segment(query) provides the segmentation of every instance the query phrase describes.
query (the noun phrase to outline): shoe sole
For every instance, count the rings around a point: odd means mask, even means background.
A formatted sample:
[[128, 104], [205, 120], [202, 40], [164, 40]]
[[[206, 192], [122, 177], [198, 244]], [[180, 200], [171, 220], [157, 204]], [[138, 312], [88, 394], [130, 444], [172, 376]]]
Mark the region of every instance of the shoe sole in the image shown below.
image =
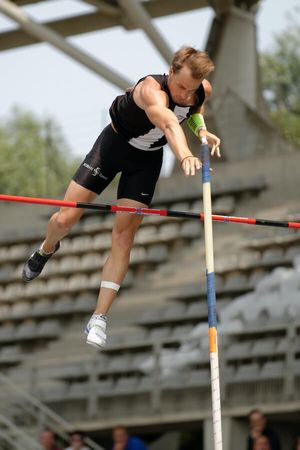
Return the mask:
[[33, 280], [38, 277], [39, 274], [31, 278], [27, 278], [26, 275], [22, 274], [22, 280], [25, 282], [29, 282]]
[[103, 346], [99, 345], [94, 342], [90, 341], [89, 341], [87, 338], [86, 343], [94, 347], [95, 348], [102, 350], [104, 348], [104, 344]]

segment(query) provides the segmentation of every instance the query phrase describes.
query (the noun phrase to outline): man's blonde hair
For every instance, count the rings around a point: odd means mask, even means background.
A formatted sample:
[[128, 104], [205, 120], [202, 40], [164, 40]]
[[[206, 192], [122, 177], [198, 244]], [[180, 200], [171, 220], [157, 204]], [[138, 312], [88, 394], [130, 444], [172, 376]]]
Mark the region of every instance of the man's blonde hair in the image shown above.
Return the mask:
[[214, 69], [214, 65], [212, 61], [206, 52], [196, 50], [192, 47], [183, 47], [176, 52], [173, 57], [172, 66], [174, 73], [179, 72], [181, 68], [185, 65], [191, 70], [191, 74], [193, 78], [198, 79], [202, 79], [207, 77]]

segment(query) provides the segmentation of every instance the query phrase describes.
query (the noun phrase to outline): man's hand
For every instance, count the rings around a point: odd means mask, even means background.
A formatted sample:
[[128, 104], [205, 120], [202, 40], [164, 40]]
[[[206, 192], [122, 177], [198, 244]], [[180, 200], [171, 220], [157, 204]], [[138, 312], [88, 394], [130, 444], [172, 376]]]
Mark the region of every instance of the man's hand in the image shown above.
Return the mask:
[[192, 155], [190, 156], [188, 156], [182, 159], [181, 164], [183, 170], [186, 176], [195, 175], [196, 171], [197, 170], [201, 169], [202, 165], [200, 160]]
[[208, 144], [211, 149], [211, 154], [212, 156], [216, 154], [219, 157], [221, 157], [220, 146], [221, 140], [215, 135], [207, 131], [206, 130], [205, 134]]

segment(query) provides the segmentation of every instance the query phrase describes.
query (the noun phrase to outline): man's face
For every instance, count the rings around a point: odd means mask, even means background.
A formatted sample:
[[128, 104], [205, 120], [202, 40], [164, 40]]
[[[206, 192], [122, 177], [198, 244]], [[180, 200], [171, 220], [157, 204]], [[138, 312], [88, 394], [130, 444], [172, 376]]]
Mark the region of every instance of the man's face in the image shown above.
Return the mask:
[[193, 104], [194, 96], [196, 91], [200, 85], [203, 80], [196, 79], [192, 77], [190, 69], [184, 65], [176, 74], [171, 66], [169, 73], [168, 85], [173, 101], [178, 104], [182, 106], [188, 106]]
[[113, 439], [115, 444], [121, 444], [125, 446], [126, 446], [128, 439], [128, 435], [127, 430], [121, 427], [118, 427], [113, 430]]
[[41, 443], [43, 447], [43, 448], [47, 449], [51, 449], [54, 445], [55, 441], [53, 433], [50, 431], [44, 431], [41, 436]]
[[83, 444], [83, 439], [81, 435], [79, 434], [73, 434], [70, 438], [70, 443], [72, 447], [72, 449], [76, 450], [80, 450], [82, 448]]
[[261, 436], [255, 440], [254, 446], [254, 450], [271, 450], [271, 447], [268, 438], [265, 436]]
[[265, 426], [265, 419], [263, 415], [259, 412], [255, 412], [252, 414], [251, 415], [249, 420], [250, 424], [250, 428], [259, 432], [261, 432], [264, 430]]

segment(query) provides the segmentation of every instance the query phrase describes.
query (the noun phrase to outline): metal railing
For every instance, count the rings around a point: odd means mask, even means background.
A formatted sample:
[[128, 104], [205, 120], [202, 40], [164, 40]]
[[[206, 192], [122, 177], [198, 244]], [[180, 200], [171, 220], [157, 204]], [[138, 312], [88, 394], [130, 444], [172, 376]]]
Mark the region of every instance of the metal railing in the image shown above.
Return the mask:
[[[2, 408], [5, 407], [8, 414], [14, 409], [15, 405], [18, 405], [18, 414], [22, 410], [26, 410], [26, 421], [33, 419], [32, 422], [39, 426], [38, 427], [40, 432], [42, 427], [52, 429], [60, 438], [66, 442], [68, 442], [69, 438], [68, 431], [72, 431], [72, 425], [45, 405], [35, 397], [15, 384], [7, 377], [0, 373], [0, 382], [3, 386], [0, 392], [0, 397]], [[13, 431], [17, 437], [19, 435], [24, 439], [28, 438], [30, 442], [34, 442], [23, 430], [6, 417], [0, 414], [0, 421]], [[85, 444], [89, 446], [91, 450], [103, 450], [105, 449], [88, 437], [85, 437]], [[35, 444], [30, 444], [29, 448], [33, 450], [42, 448], [35, 442]]]

